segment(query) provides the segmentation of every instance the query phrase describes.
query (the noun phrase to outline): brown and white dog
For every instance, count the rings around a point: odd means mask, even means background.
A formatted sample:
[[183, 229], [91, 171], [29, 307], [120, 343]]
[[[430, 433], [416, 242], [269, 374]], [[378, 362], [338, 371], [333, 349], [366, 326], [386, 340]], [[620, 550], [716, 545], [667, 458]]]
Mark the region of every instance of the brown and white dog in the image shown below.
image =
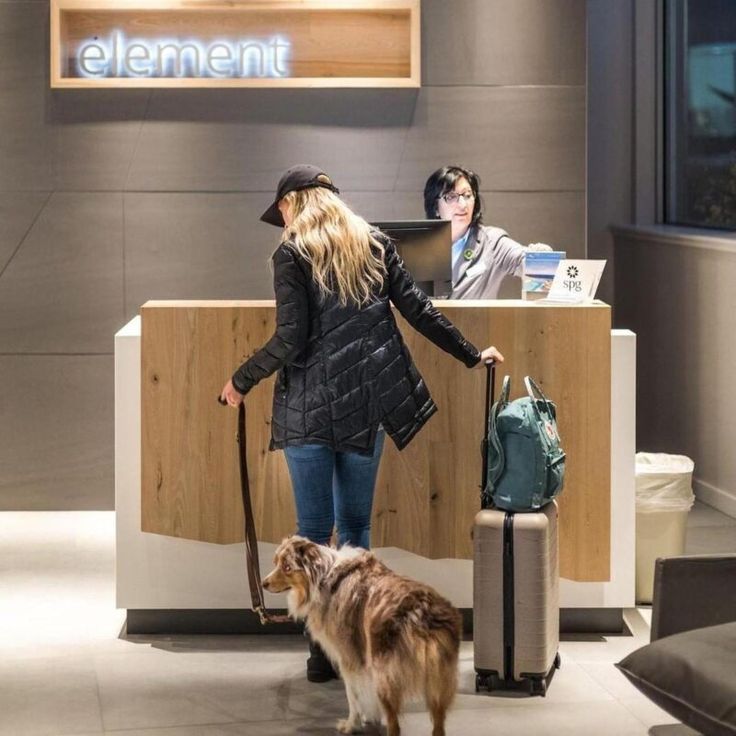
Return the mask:
[[369, 551], [347, 546], [337, 549], [315, 544], [302, 537], [292, 536], [282, 542], [274, 556], [275, 569], [263, 581], [264, 588], [275, 593], [287, 591], [288, 612], [294, 619], [304, 619], [309, 633], [338, 667], [345, 683], [349, 707], [348, 718], [339, 720], [336, 728], [343, 733], [358, 733], [364, 723], [381, 721], [381, 709], [386, 718], [389, 736], [400, 735], [398, 716], [406, 699], [424, 696], [433, 724], [433, 736], [444, 736], [446, 713], [456, 693], [461, 621], [459, 612], [432, 588], [393, 573]]

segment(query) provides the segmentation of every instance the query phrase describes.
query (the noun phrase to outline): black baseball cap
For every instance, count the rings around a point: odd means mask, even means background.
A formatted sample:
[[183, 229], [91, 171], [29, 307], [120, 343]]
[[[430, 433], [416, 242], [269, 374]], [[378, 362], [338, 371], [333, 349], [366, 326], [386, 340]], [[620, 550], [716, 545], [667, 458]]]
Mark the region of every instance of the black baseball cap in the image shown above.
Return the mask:
[[317, 166], [306, 164], [300, 164], [290, 168], [284, 173], [279, 181], [275, 199], [271, 206], [266, 210], [260, 218], [261, 221], [283, 228], [285, 224], [278, 208], [279, 201], [290, 192], [315, 187], [324, 187], [339, 195], [339, 190], [333, 183], [330, 177]]

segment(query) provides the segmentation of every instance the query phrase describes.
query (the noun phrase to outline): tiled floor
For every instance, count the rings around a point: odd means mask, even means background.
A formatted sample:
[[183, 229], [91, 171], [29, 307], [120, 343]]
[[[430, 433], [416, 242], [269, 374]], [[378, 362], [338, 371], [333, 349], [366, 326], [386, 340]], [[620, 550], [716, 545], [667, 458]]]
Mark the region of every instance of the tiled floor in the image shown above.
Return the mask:
[[[335, 719], [347, 711], [342, 683], [308, 684], [304, 676], [305, 644], [301, 637], [121, 637], [125, 613], [114, 609], [114, 521], [112, 513], [80, 512], [0, 513], [0, 736], [60, 735], [85, 736], [113, 733], [122, 736], [235, 736], [332, 735]], [[613, 667], [614, 662], [648, 641], [648, 610], [630, 610], [626, 616], [635, 636], [598, 637], [590, 636], [565, 637], [561, 645], [562, 665], [545, 699], [475, 695], [471, 642], [462, 644], [460, 693], [448, 721], [448, 734], [625, 736], [682, 736], [695, 733], [679, 725], [635, 690]], [[699, 504], [689, 516], [688, 551], [736, 551], [736, 521]], [[430, 733], [428, 715], [417, 705], [402, 718], [404, 735]]]

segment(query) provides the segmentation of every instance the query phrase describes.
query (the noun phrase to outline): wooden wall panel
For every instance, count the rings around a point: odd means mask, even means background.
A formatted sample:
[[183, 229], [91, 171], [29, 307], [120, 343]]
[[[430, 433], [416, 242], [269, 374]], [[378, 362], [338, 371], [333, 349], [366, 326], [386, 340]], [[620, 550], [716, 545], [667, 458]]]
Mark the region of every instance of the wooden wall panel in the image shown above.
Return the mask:
[[[438, 305], [476, 346], [494, 344], [505, 354], [506, 362], [497, 373], [497, 394], [505, 372], [512, 376], [512, 397], [524, 395], [523, 377], [529, 373], [558, 404], [561, 434], [568, 457], [565, 491], [560, 498], [560, 567], [562, 576], [577, 580], [607, 580], [609, 575], [610, 521], [610, 310], [603, 306], [586, 308], [518, 306], [473, 307], [470, 303], [445, 302]], [[412, 442], [420, 463], [427, 463], [428, 475], [422, 477], [426, 495], [421, 497], [419, 488], [396, 490], [394, 495], [405, 493], [430, 509], [427, 532], [431, 541], [428, 555], [418, 545], [411, 550], [430, 557], [471, 557], [471, 524], [479, 503], [481, 462], [479, 447], [484, 417], [484, 370], [468, 371], [463, 365], [436, 349], [399, 319], [421, 373], [425, 378], [441, 411]], [[401, 520], [397, 517], [386, 534], [383, 525], [374, 532], [375, 545], [407, 547]], [[379, 479], [397, 477], [399, 454], [391, 447], [385, 452]], [[416, 511], [411, 511], [409, 527], [415, 526]], [[377, 498], [378, 511], [383, 511], [382, 497]]]
[[[216, 395], [235, 367], [267, 339], [273, 330], [273, 302], [150, 302], [143, 306], [142, 381], [142, 529], [146, 531], [218, 543], [231, 543], [243, 540], [235, 439], [236, 413], [217, 404]], [[563, 577], [583, 581], [609, 580], [610, 557], [610, 310], [605, 304], [588, 307], [544, 307], [514, 302], [443, 302], [437, 305], [477, 346], [497, 345], [507, 358], [497, 377], [512, 375], [512, 396], [523, 394], [523, 376], [530, 373], [558, 405], [560, 429], [568, 459], [565, 493], [560, 498], [560, 567]], [[395, 546], [431, 558], [470, 558], [472, 551], [470, 532], [478, 506], [481, 462], [479, 448], [484, 415], [485, 370], [470, 370], [426, 341], [399, 318], [399, 325], [440, 410], [402, 454], [387, 439], [376, 488], [372, 537], [374, 546]], [[275, 543], [296, 528], [290, 486], [282, 452], [268, 453], [273, 379], [258, 385], [247, 397], [249, 465], [258, 537]]]

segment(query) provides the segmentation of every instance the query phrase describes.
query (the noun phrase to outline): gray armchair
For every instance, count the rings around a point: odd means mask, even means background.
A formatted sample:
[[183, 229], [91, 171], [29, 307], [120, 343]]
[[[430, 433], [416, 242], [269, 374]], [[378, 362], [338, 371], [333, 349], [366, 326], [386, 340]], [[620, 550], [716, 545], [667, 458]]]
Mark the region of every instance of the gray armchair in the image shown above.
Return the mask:
[[736, 736], [736, 554], [673, 557], [660, 559], [656, 561], [652, 617], [651, 643], [637, 650], [616, 665], [636, 687], [667, 712], [706, 736]]
[[736, 621], [736, 554], [724, 555], [698, 555], [656, 559], [652, 614], [651, 641], [682, 632]]

